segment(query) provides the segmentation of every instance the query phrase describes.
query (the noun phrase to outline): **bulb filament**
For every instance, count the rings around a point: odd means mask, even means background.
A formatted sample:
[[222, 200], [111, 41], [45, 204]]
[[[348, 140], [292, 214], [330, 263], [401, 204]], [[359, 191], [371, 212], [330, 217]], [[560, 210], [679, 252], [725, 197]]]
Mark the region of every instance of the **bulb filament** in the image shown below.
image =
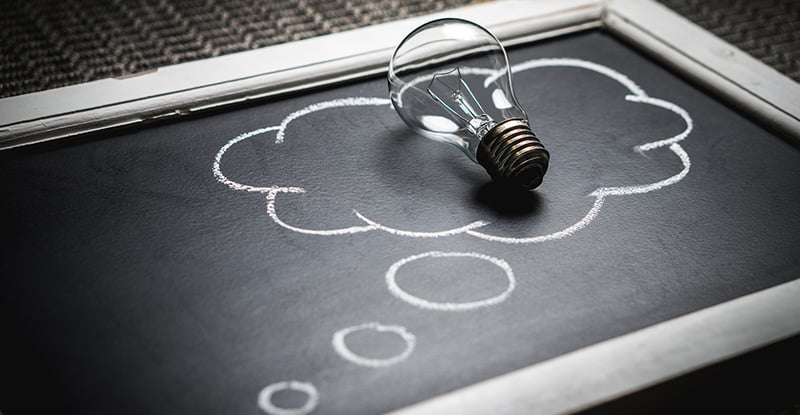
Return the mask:
[[[438, 103], [449, 112], [465, 123], [468, 130], [480, 138], [484, 136], [496, 123], [484, 110], [482, 106], [473, 93], [468, 84], [464, 81], [459, 68], [455, 68], [448, 71], [434, 74], [427, 88], [428, 94]], [[452, 106], [433, 90], [437, 89], [444, 92], [443, 96], [447, 96], [454, 105]], [[446, 83], [445, 80], [455, 73], [456, 79], [454, 87]]]

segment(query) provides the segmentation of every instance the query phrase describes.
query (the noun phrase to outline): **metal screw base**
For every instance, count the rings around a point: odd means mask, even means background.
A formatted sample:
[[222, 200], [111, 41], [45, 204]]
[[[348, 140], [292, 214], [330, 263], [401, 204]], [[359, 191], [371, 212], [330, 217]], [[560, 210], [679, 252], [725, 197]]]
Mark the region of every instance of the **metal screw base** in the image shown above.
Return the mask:
[[477, 160], [487, 171], [495, 181], [520, 186], [527, 189], [534, 189], [540, 185], [549, 165], [549, 154], [532, 131], [526, 121], [521, 119], [508, 119], [496, 124], [482, 139], [477, 150]]

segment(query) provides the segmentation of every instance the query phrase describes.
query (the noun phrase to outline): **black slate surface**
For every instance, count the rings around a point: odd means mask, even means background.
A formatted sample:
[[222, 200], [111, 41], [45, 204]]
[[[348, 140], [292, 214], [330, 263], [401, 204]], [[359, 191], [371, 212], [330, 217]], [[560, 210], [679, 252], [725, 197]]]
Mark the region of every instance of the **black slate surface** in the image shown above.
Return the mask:
[[[10, 414], [57, 408], [72, 413], [260, 413], [256, 399], [263, 386], [289, 379], [312, 383], [320, 393], [316, 413], [377, 413], [394, 409], [610, 338], [796, 278], [800, 269], [800, 181], [800, 153], [794, 148], [602, 32], [589, 32], [510, 51], [512, 64], [539, 58], [576, 58], [604, 65], [628, 76], [650, 95], [686, 109], [695, 128], [681, 144], [692, 164], [684, 180], [646, 194], [607, 197], [596, 219], [570, 236], [536, 244], [505, 244], [463, 234], [438, 238], [414, 238], [376, 230], [346, 235], [311, 235], [288, 230], [270, 218], [266, 193], [233, 190], [216, 179], [211, 170], [220, 148], [242, 133], [280, 124], [287, 115], [317, 102], [350, 97], [387, 97], [383, 78], [218, 114], [160, 125], [60, 147], [5, 154], [0, 165], [3, 246], [0, 252], [3, 384], [0, 411]], [[632, 147], [677, 135], [686, 128], [682, 118], [663, 108], [624, 100], [629, 91], [610, 78], [584, 69], [559, 67], [528, 70], [515, 76], [516, 92], [553, 159], [544, 183], [535, 193], [509, 194], [491, 185], [484, 171], [454, 149], [413, 135], [388, 105], [322, 110], [290, 122], [279, 145], [272, 130], [231, 145], [222, 159], [222, 171], [230, 180], [256, 187], [301, 186], [306, 193], [276, 195], [276, 215], [289, 226], [319, 231], [365, 225], [353, 211], [392, 228], [418, 232], [438, 231], [482, 220], [490, 222], [479, 231], [510, 237], [528, 237], [560, 231], [580, 221], [596, 201], [589, 194], [597, 188], [655, 183], [678, 174], [685, 166], [668, 147], [637, 153]], [[389, 267], [401, 259], [431, 251], [477, 253], [504, 260], [513, 270], [517, 287], [503, 303], [470, 311], [453, 312], [421, 309], [390, 295], [385, 279]], [[471, 301], [501, 293], [507, 286], [502, 269], [475, 258], [426, 258], [406, 264], [397, 271], [398, 284], [409, 292], [433, 301]], [[360, 367], [339, 357], [330, 343], [336, 330], [369, 322], [403, 326], [416, 337], [416, 346], [407, 360], [386, 368]], [[376, 358], [393, 356], [404, 349], [398, 336], [362, 332], [346, 338], [353, 351]], [[287, 392], [275, 395], [276, 405], [303, 405], [304, 394]]]

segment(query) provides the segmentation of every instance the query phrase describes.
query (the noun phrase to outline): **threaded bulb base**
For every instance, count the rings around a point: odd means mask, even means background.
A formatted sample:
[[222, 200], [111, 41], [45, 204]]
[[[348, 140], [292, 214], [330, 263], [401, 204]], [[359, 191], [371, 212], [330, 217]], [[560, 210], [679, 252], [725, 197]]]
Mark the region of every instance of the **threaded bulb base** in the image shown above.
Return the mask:
[[481, 140], [477, 152], [477, 160], [487, 171], [496, 182], [518, 186], [533, 190], [541, 184], [549, 164], [549, 153], [540, 142], [525, 120], [512, 118], [503, 121], [494, 126]]

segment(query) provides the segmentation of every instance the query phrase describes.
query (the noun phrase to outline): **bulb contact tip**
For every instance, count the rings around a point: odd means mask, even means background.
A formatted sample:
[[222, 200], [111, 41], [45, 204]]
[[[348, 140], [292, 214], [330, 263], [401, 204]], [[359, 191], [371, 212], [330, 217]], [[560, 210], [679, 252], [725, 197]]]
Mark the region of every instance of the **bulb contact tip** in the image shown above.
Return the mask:
[[477, 160], [487, 171], [495, 181], [506, 184], [510, 184], [532, 190], [541, 184], [549, 164], [549, 153], [534, 134], [525, 120], [513, 118], [502, 121], [495, 126], [481, 139], [477, 153]]

